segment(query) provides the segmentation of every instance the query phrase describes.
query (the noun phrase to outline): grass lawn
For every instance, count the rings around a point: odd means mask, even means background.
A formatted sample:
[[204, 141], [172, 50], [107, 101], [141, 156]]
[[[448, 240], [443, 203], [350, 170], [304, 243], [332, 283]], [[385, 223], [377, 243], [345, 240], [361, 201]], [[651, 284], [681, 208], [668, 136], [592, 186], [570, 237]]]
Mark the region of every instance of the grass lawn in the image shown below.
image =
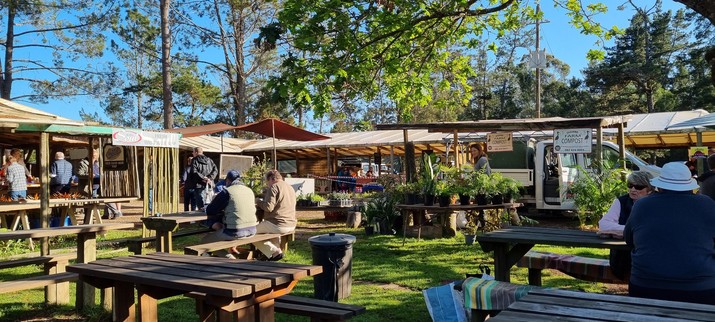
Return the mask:
[[[439, 285], [446, 281], [463, 279], [466, 273], [475, 273], [480, 263], [493, 267], [491, 253], [484, 253], [477, 243], [467, 247], [461, 235], [451, 238], [417, 240], [409, 237], [403, 247], [402, 237], [389, 235], [365, 236], [363, 228], [350, 229], [338, 222], [327, 222], [321, 219], [300, 220], [295, 242], [289, 245], [290, 249], [283, 261], [293, 263], [311, 263], [311, 249], [306, 237], [331, 232], [350, 234], [358, 237], [353, 249], [353, 280], [351, 296], [341, 302], [365, 306], [368, 313], [355, 317], [350, 321], [431, 321], [422, 294], [423, 289]], [[0, 321], [111, 321], [111, 315], [98, 308], [80, 314], [74, 311], [74, 284], [72, 282], [70, 306], [48, 307], [43, 304], [44, 294], [42, 289], [31, 290], [0, 295]], [[613, 285], [577, 280], [554, 270], [544, 270], [543, 279], [544, 286], [603, 293], [618, 293], [623, 291]], [[161, 300], [159, 306], [160, 321], [196, 321], [199, 317], [195, 314], [193, 300], [182, 296], [177, 296]], [[559, 247], [535, 247], [539, 250], [603, 258], [607, 257], [608, 250]], [[41, 274], [41, 266], [0, 270], [0, 280], [10, 280], [29, 273]], [[293, 295], [312, 296], [314, 286], [310, 277], [299, 281]], [[107, 245], [98, 251], [98, 258], [131, 255], [126, 249], [115, 249]], [[511, 272], [512, 283], [527, 284], [527, 270], [523, 268], [513, 268]], [[197, 242], [199, 236], [191, 236], [175, 240], [175, 253], [182, 253], [183, 247]], [[98, 241], [139, 236], [138, 231], [128, 232], [112, 232]], [[4, 256], [22, 251], [21, 245], [0, 245], [0, 254]], [[310, 321], [306, 318], [277, 314], [277, 321]], [[65, 239], [58, 242], [71, 246], [74, 241]]]

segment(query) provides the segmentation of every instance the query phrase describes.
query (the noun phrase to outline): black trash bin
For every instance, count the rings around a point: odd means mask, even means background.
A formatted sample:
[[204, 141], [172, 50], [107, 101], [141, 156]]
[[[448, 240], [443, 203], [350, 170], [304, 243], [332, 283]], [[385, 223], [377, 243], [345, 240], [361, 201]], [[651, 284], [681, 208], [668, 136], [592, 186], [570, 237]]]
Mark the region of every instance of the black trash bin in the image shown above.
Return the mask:
[[355, 236], [344, 234], [337, 234], [332, 232], [326, 235], [320, 235], [309, 238], [308, 240], [311, 245], [312, 251], [313, 264], [323, 266], [323, 272], [314, 277], [314, 298], [336, 302], [340, 299], [350, 296], [352, 280], [351, 276], [352, 260], [352, 245], [356, 240]]

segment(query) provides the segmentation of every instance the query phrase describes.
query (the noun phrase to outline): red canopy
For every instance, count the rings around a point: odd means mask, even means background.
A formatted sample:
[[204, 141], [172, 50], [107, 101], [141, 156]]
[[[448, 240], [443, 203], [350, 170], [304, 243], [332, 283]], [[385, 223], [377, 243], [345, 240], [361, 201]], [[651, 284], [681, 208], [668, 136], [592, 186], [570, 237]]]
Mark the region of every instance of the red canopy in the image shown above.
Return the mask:
[[328, 139], [331, 137], [325, 136], [302, 129], [289, 124], [277, 119], [269, 118], [260, 121], [239, 126], [236, 126], [235, 129], [257, 133], [269, 137], [288, 140], [299, 141], [312, 141]]

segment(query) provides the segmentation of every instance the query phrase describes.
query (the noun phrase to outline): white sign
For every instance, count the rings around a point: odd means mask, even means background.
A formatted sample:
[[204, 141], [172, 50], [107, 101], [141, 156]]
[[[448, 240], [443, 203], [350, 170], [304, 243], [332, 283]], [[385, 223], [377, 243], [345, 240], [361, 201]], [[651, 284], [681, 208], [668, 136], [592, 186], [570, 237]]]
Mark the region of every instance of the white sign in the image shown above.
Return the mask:
[[592, 149], [592, 129], [563, 129], [561, 130], [554, 130], [554, 152], [559, 153], [591, 153]]
[[496, 133], [487, 133], [487, 152], [494, 152], [513, 151], [512, 136], [512, 132], [500, 132]]
[[135, 129], [124, 129], [112, 128], [112, 144], [119, 146], [136, 146], [177, 148], [179, 147], [180, 134], [176, 133], [152, 132]]

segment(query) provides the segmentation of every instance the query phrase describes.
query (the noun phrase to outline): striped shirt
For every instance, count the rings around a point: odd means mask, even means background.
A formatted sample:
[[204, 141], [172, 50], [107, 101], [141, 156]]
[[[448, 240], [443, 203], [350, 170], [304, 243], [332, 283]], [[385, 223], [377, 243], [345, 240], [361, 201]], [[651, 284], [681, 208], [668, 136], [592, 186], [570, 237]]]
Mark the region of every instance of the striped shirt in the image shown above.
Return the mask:
[[14, 162], [9, 166], [8, 165], [7, 170], [6, 178], [9, 183], [9, 191], [27, 191], [27, 180], [25, 175], [25, 171], [24, 167], [15, 162]]

